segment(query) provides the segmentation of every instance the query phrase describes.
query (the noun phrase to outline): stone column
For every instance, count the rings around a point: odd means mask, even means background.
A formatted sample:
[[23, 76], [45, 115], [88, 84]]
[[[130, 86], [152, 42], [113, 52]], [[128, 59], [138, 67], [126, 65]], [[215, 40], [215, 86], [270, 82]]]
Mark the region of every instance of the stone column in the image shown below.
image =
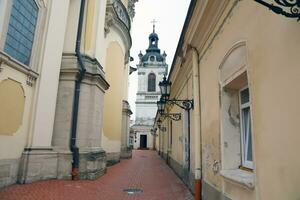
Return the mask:
[[121, 147], [121, 158], [123, 159], [127, 159], [132, 157], [132, 150], [129, 146], [130, 125], [130, 116], [132, 113], [131, 109], [130, 111], [130, 106], [128, 102], [124, 100], [123, 99], [123, 104], [122, 121], [122, 130]]
[[[109, 86], [105, 80], [101, 65], [99, 63], [96, 59], [84, 56], [84, 64], [87, 71], [81, 83], [81, 87], [79, 103], [76, 144], [79, 149], [79, 175], [80, 179], [94, 179], [104, 174], [106, 169], [106, 156], [105, 152], [101, 147], [101, 138], [103, 111], [103, 102], [105, 90], [107, 90]], [[72, 113], [74, 94], [75, 81], [79, 71], [77, 59], [74, 53], [65, 53], [63, 56], [58, 95], [56, 115], [54, 129], [53, 139], [52, 143], [59, 156], [58, 167], [58, 178], [66, 178], [70, 177], [71, 173], [72, 156], [70, 152], [70, 137], [72, 121]]]

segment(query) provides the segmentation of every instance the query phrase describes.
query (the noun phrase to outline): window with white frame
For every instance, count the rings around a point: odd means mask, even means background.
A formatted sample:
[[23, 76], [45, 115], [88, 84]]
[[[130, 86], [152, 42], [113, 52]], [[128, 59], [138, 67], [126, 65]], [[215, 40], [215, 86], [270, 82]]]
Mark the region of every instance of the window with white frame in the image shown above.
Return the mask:
[[223, 169], [237, 169], [242, 167], [250, 169], [253, 169], [252, 139], [251, 118], [251, 112], [250, 95], [247, 78], [247, 73], [243, 72], [232, 80], [224, 85], [221, 92], [222, 127], [223, 153], [224, 160], [223, 161]]
[[246, 42], [242, 41], [237, 43], [226, 53], [224, 58], [219, 67], [220, 72], [219, 81], [220, 90], [219, 91], [220, 108], [221, 151], [222, 156], [220, 173], [225, 179], [223, 180], [232, 180], [251, 189], [253, 188], [255, 184], [254, 180], [255, 174], [254, 168], [253, 139], [255, 135], [252, 130], [251, 101], [251, 88], [248, 81], [249, 79]]
[[246, 87], [239, 91], [240, 109], [240, 115], [241, 135], [241, 144], [242, 162], [242, 166], [244, 167], [253, 169], [253, 165], [252, 146], [252, 140], [251, 119], [251, 113], [250, 102], [249, 89], [250, 88]]
[[11, 56], [25, 65], [29, 65], [32, 52], [33, 45], [37, 23], [38, 15], [39, 10], [35, 0], [13, 0], [12, 5], [9, 23], [4, 47], [4, 51]]

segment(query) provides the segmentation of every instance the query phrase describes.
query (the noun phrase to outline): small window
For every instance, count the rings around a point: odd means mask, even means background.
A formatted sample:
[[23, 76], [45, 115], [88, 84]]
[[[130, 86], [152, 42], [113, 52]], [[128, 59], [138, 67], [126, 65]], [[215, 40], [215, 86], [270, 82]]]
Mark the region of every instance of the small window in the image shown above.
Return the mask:
[[148, 92], [155, 92], [156, 90], [156, 77], [154, 73], [150, 73], [148, 76]]
[[150, 61], [153, 61], [151, 62], [155, 61], [155, 57], [154, 56], [150, 56]]
[[152, 39], [151, 40], [151, 44], [154, 45], [155, 45], [156, 41], [154, 38]]
[[240, 114], [241, 134], [242, 162], [242, 166], [245, 167], [253, 169], [252, 145], [252, 140], [251, 119], [249, 91], [249, 88], [243, 88], [240, 92], [239, 94], [240, 98]]
[[29, 65], [31, 56], [34, 38], [37, 21], [38, 15], [38, 8], [34, 0], [13, 0], [13, 2], [8, 28], [4, 49], [4, 51], [17, 60], [26, 65]]

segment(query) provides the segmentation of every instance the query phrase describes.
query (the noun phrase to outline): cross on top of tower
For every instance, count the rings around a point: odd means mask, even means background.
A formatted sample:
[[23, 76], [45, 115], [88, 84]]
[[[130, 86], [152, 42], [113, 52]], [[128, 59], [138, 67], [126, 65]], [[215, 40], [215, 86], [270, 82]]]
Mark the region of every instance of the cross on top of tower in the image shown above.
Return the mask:
[[154, 18], [151, 22], [153, 25], [153, 34], [155, 31], [155, 25], [157, 22]]

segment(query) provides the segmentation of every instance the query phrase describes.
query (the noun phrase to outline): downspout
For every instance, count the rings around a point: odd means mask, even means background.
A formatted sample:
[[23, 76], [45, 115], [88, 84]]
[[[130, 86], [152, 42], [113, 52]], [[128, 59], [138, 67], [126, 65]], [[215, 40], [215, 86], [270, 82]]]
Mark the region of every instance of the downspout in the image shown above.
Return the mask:
[[75, 51], [75, 52], [79, 65], [79, 70], [78, 79], [76, 79], [75, 84], [73, 103], [72, 120], [71, 134], [70, 145], [70, 150], [71, 148], [73, 162], [72, 163], [72, 180], [77, 180], [79, 179], [78, 175], [79, 163], [79, 149], [76, 144], [77, 134], [78, 111], [79, 107], [79, 102], [81, 83], [86, 71], [83, 61], [81, 52], [80, 52], [83, 23], [84, 14], [85, 6], [85, 0], [81, 0], [80, 10], [78, 23], [76, 44]]
[[[194, 125], [195, 135], [195, 200], [200, 200], [201, 198], [202, 185], [201, 181], [202, 177], [202, 147], [201, 128], [200, 99], [199, 68], [199, 55], [198, 51], [195, 47], [191, 47], [192, 51], [192, 57], [193, 83], [194, 105], [194, 111], [193, 116], [195, 121]], [[197, 152], [200, 151], [199, 153]]]
[[191, 145], [191, 138], [190, 140], [191, 136], [191, 131], [190, 122], [191, 124], [190, 120], [191, 122], [190, 117], [190, 110], [187, 110], [188, 114], [188, 170], [190, 173], [191, 167], [191, 148], [190, 143]]

